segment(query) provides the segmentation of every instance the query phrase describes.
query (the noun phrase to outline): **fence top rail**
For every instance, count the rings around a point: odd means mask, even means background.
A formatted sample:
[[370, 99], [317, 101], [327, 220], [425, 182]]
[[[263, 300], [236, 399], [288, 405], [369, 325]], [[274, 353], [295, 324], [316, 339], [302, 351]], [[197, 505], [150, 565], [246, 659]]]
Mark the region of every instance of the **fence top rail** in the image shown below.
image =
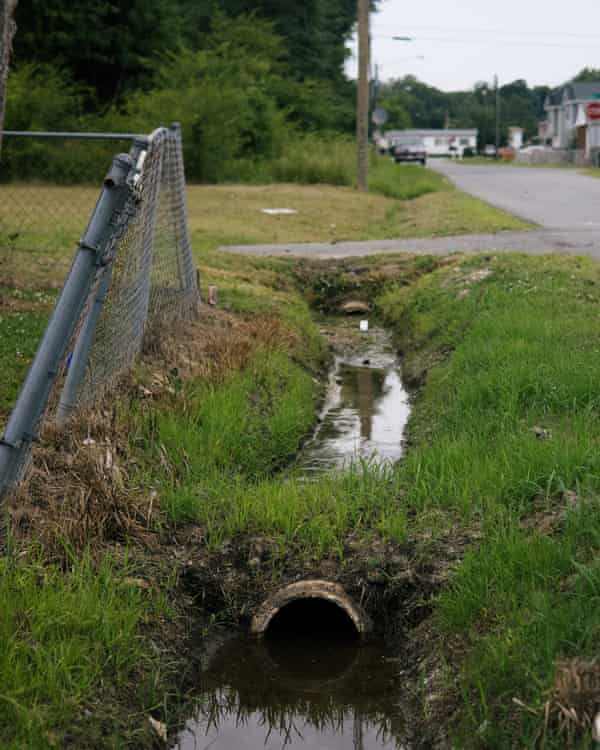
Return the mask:
[[39, 138], [84, 139], [111, 140], [145, 140], [147, 136], [135, 133], [109, 133], [87, 132], [76, 132], [60, 131], [56, 132], [40, 131], [23, 131], [6, 130], [0, 131], [3, 136], [13, 136]]

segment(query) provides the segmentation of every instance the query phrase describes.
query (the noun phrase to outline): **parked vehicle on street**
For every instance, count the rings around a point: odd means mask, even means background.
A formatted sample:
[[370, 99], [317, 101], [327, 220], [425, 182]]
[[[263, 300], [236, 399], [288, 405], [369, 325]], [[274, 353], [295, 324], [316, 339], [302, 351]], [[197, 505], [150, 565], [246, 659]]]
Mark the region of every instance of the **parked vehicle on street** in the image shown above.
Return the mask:
[[396, 163], [405, 162], [419, 162], [425, 166], [427, 157], [425, 146], [423, 140], [415, 140], [397, 144], [393, 150], [393, 156]]
[[483, 153], [485, 157], [487, 157], [492, 158], [496, 156], [496, 149], [495, 145], [489, 144], [487, 144], [484, 149]]

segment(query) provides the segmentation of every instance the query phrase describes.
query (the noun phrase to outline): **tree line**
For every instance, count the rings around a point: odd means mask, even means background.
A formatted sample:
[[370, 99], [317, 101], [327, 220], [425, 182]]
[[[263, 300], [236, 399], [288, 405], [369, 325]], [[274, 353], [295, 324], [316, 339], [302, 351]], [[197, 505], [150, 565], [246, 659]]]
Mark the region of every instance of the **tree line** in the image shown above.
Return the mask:
[[[374, 94], [378, 106], [387, 110], [390, 117], [385, 127], [391, 129], [420, 128], [477, 128], [479, 132], [479, 147], [495, 143], [496, 113], [496, 92], [493, 84], [478, 81], [470, 91], [445, 92], [428, 85], [409, 75], [383, 84]], [[506, 145], [510, 126], [524, 127], [526, 139], [534, 139], [538, 133], [538, 123], [545, 118], [544, 103], [552, 88], [544, 85], [530, 87], [525, 80], [519, 79], [499, 87], [499, 114], [501, 145]], [[579, 72], [572, 80], [576, 81], [600, 81], [600, 70], [588, 67]]]
[[[356, 18], [356, 0], [307, 0], [299, 4], [278, 0], [109, 0], [56, 1], [20, 0], [16, 15], [17, 27], [6, 119], [6, 129], [90, 129], [147, 131], [161, 123], [177, 120], [183, 124], [188, 171], [195, 179], [216, 180], [234, 176], [247, 162], [270, 158], [300, 133], [343, 133], [353, 130], [354, 84], [343, 75], [347, 46]], [[77, 170], [86, 172], [80, 153], [75, 163], [61, 167], [65, 179], [75, 178]], [[20, 157], [13, 155], [12, 171], [27, 168], [23, 145]], [[7, 149], [4, 171], [11, 171], [11, 155]], [[55, 172], [50, 157], [45, 166], [49, 173]]]
[[[323, 140], [352, 137], [355, 125], [355, 85], [344, 73], [348, 42], [356, 22], [356, 0], [306, 0], [300, 4], [275, 0], [52, 0], [19, 0], [16, 16], [17, 25], [5, 123], [7, 129], [94, 130], [147, 132], [158, 125], [178, 120], [183, 127], [188, 176], [202, 181], [245, 180], [265, 173], [263, 165], [283, 156], [291, 143], [316, 134]], [[481, 145], [495, 141], [495, 91], [488, 83], [477, 83], [471, 91], [445, 92], [409, 76], [385, 83], [373, 92], [374, 104], [389, 111], [388, 128], [478, 127]], [[66, 181], [96, 178], [107, 157], [108, 148], [99, 144], [76, 145], [67, 149], [56, 145], [14, 142], [5, 151], [2, 166], [3, 177], [38, 177]], [[501, 130], [504, 142], [509, 125], [523, 126], [528, 138], [535, 136], [549, 86], [530, 86], [522, 79], [501, 86]], [[588, 68], [580, 74], [581, 80], [599, 79], [600, 72]]]
[[[496, 114], [496, 93], [494, 85], [484, 82], [478, 82], [471, 91], [445, 92], [420, 82], [411, 75], [382, 85], [379, 95], [379, 104], [388, 111], [390, 118], [386, 126], [392, 129], [401, 128], [477, 128], [479, 132], [479, 148], [495, 142]], [[524, 127], [525, 137], [529, 139], [537, 136], [539, 121], [544, 117], [544, 102], [551, 89], [547, 86], [529, 87], [525, 80], [517, 80], [500, 87], [499, 91], [500, 109], [499, 107], [501, 145], [506, 145], [509, 126]]]

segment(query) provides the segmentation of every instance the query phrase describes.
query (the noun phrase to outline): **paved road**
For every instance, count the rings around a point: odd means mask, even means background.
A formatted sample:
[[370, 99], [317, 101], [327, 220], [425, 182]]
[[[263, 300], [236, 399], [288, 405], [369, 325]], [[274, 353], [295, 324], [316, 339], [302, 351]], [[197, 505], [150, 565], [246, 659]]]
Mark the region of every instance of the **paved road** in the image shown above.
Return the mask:
[[445, 160], [437, 162], [431, 159], [430, 164], [437, 170], [447, 175], [459, 188], [515, 215], [535, 223], [544, 228], [584, 230], [597, 229], [600, 233], [600, 179], [583, 175], [576, 170], [485, 165], [468, 166]]
[[600, 262], [600, 179], [585, 176], [574, 170], [485, 165], [466, 166], [447, 161], [433, 162], [435, 169], [447, 175], [459, 188], [538, 225], [539, 229], [526, 232], [507, 232], [444, 238], [328, 243], [290, 243], [277, 245], [231, 246], [220, 248], [225, 251], [244, 254], [293, 256], [319, 258], [335, 258], [404, 252], [424, 254], [446, 254], [456, 252], [525, 252], [530, 254], [561, 253], [592, 256]]
[[600, 233], [587, 231], [574, 231], [537, 230], [529, 232], [504, 232], [496, 234], [465, 235], [457, 237], [445, 237], [404, 240], [326, 243], [290, 243], [270, 245], [245, 245], [220, 247], [222, 251], [248, 255], [308, 257], [318, 259], [336, 259], [381, 254], [390, 254], [402, 252], [420, 254], [445, 255], [458, 252], [470, 253], [493, 252], [522, 252], [530, 254], [560, 253], [578, 255], [589, 255], [600, 261]]

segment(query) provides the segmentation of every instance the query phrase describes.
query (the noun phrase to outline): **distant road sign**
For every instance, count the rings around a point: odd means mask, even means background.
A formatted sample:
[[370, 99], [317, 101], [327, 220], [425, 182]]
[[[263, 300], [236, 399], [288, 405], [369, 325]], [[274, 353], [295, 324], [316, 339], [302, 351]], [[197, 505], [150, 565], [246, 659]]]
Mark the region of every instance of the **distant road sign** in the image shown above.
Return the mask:
[[372, 120], [375, 125], [379, 126], [383, 126], [387, 122], [388, 118], [388, 114], [386, 110], [382, 109], [375, 109], [372, 115]]
[[593, 102], [587, 105], [586, 110], [589, 119], [595, 121], [600, 119], [600, 101], [598, 102]]

